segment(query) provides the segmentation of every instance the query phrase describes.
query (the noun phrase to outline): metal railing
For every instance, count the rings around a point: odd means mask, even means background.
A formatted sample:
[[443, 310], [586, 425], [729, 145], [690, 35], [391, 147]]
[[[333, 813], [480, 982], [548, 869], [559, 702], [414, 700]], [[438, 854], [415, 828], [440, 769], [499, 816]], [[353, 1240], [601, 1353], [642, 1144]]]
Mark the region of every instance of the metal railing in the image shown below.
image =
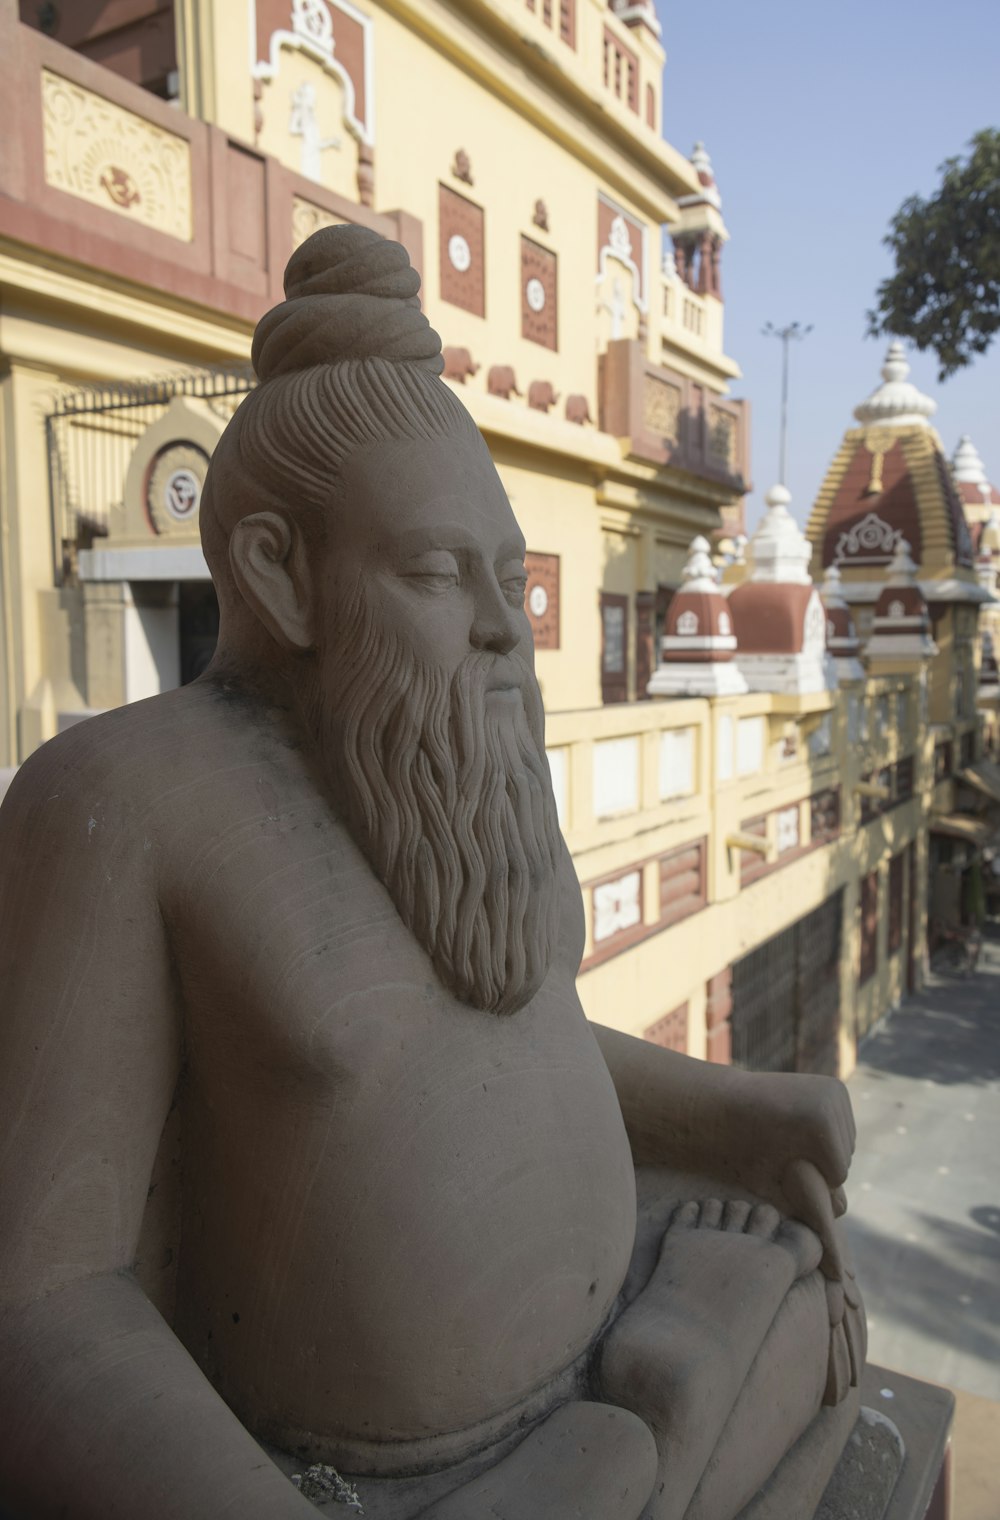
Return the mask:
[[247, 392], [258, 383], [249, 365], [193, 371], [174, 376], [85, 387], [59, 395], [45, 421], [49, 476], [55, 581], [58, 586], [75, 577], [78, 551], [108, 534], [112, 512], [123, 505], [124, 485], [134, 449], [147, 428], [161, 418], [175, 397], [197, 398], [227, 422]]

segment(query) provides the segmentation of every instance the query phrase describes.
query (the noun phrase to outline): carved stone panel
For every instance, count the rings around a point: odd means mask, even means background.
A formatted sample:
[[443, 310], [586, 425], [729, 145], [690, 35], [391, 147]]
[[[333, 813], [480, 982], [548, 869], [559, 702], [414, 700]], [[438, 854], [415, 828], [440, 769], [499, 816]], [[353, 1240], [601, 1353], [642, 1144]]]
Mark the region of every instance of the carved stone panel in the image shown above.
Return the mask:
[[525, 604], [532, 630], [536, 649], [559, 649], [560, 643], [559, 587], [560, 583], [560, 560], [558, 555], [528, 552], [525, 556], [525, 568], [528, 576]]
[[485, 316], [485, 242], [483, 209], [443, 184], [439, 186], [440, 295], [442, 299], [481, 317]]
[[736, 441], [737, 426], [735, 417], [718, 407], [710, 406], [708, 414], [707, 463], [714, 468], [732, 473], [736, 470]]
[[643, 376], [642, 401], [642, 422], [643, 430], [657, 437], [674, 443], [678, 441], [679, 423], [682, 401], [681, 388], [646, 372]]
[[51, 186], [179, 240], [190, 242], [193, 234], [190, 147], [186, 140], [61, 76], [42, 69], [43, 134], [46, 182]]
[[313, 233], [322, 228], [337, 225], [344, 225], [344, 219], [297, 195], [293, 199], [292, 224], [293, 247], [297, 248]]
[[558, 348], [557, 297], [557, 255], [527, 237], [521, 236], [521, 290], [522, 336], [552, 350]]

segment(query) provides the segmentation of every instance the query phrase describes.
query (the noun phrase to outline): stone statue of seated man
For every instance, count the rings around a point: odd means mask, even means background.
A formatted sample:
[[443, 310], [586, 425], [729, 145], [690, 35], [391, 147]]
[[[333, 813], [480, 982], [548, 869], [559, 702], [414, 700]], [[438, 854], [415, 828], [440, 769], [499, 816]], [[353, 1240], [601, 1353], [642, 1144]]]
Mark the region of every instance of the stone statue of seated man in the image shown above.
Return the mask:
[[845, 1089], [825, 1077], [748, 1074], [706, 1064], [587, 1023], [574, 987], [584, 940], [581, 894], [555, 816], [525, 600], [524, 542], [481, 435], [450, 388], [403, 249], [356, 227], [320, 230], [289, 261], [285, 301], [258, 324], [252, 355], [261, 382], [236, 411], [212, 459], [201, 510], [204, 548], [220, 599], [222, 630], [214, 663], [195, 684], [95, 718], [52, 740], [22, 767], [0, 812], [0, 1501], [14, 1516], [106, 1520], [296, 1520], [334, 1490], [375, 1520], [718, 1520], [809, 1517], [855, 1419], [864, 1316], [836, 1235], [855, 1132]]

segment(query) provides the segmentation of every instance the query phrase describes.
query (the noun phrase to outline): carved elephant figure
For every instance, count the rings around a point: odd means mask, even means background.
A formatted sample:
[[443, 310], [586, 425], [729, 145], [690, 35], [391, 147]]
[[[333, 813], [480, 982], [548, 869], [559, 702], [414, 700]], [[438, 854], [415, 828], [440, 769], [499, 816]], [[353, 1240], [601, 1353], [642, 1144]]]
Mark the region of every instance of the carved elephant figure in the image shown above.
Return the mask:
[[442, 350], [444, 362], [443, 378], [464, 384], [467, 377], [474, 376], [482, 366], [474, 361], [468, 348], [462, 347], [446, 347]]
[[508, 365], [495, 365], [490, 368], [488, 375], [488, 390], [490, 394], [508, 399], [513, 395], [519, 396], [523, 394], [518, 389], [513, 367]]
[[580, 394], [572, 394], [567, 397], [565, 405], [565, 416], [568, 421], [575, 424], [582, 425], [592, 421], [587, 396]]
[[559, 396], [549, 381], [536, 380], [530, 383], [528, 397], [528, 404], [530, 408], [536, 409], [547, 413], [550, 408], [558, 402]]

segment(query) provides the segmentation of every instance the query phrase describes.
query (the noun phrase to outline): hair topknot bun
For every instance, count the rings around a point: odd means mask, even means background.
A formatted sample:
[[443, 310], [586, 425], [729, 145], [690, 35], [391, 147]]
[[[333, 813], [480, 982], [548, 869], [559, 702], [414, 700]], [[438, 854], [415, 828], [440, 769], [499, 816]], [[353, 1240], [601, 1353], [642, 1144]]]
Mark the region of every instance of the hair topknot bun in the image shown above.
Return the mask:
[[414, 365], [438, 374], [442, 371], [441, 341], [418, 306], [419, 278], [402, 246], [360, 226], [336, 226], [318, 230], [297, 249], [287, 265], [284, 281], [286, 301], [266, 314], [258, 324], [252, 346], [252, 363], [261, 382], [295, 371], [348, 360], [375, 358]]

